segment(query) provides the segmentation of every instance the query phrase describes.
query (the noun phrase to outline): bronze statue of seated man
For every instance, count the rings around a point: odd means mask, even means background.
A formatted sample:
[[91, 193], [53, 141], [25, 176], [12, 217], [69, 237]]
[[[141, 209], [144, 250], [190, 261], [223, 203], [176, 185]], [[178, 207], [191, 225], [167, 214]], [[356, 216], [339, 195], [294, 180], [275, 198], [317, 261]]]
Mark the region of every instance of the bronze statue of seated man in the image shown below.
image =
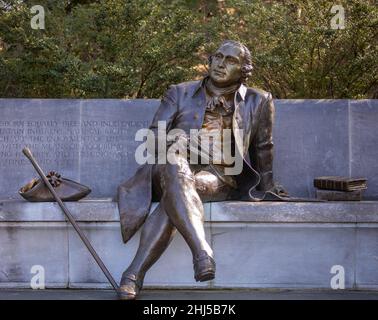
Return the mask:
[[[146, 164], [141, 166], [132, 178], [120, 185], [118, 192], [118, 200], [123, 240], [127, 242], [143, 224], [139, 246], [133, 261], [123, 274], [120, 285], [121, 299], [134, 299], [140, 292], [146, 272], [155, 263], [171, 242], [177, 230], [181, 233], [193, 255], [194, 275], [195, 281], [208, 281], [215, 278], [216, 268], [212, 249], [205, 238], [203, 202], [229, 200], [233, 199], [251, 201], [262, 200], [266, 194], [281, 196], [285, 196], [284, 190], [277, 190], [273, 182], [272, 166], [273, 158], [273, 147], [272, 132], [274, 113], [274, 107], [271, 94], [246, 86], [246, 81], [252, 71], [251, 54], [247, 47], [237, 41], [225, 41], [209, 59], [209, 75], [201, 80], [172, 85], [166, 92], [156, 113], [150, 129], [158, 135], [158, 121], [165, 121], [167, 132], [174, 129], [179, 129], [186, 133], [170, 144], [170, 148], [177, 148], [177, 144], [190, 143], [190, 129], [197, 129], [201, 133], [197, 142], [200, 146], [206, 136], [228, 130], [232, 133], [229, 139], [222, 139], [220, 151], [224, 150], [225, 144], [229, 144], [228, 148], [234, 150], [233, 155], [239, 154], [241, 159], [238, 170], [231, 174], [231, 167], [236, 165], [221, 156], [216, 163], [212, 154], [216, 148], [212, 144], [207, 163], [193, 163], [188, 157], [176, 152], [170, 155], [174, 161], [161, 164]], [[155, 210], [149, 215], [152, 200], [161, 200]]]

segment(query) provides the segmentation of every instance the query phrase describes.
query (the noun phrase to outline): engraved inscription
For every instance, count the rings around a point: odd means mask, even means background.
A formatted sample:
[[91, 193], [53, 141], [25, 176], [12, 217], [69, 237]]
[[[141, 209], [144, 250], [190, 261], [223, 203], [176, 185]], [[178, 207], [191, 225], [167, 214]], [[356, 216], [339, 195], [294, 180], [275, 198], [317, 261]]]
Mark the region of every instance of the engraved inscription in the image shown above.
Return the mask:
[[126, 161], [134, 159], [135, 148], [134, 137], [136, 131], [141, 128], [148, 127], [149, 123], [148, 121], [144, 121], [108, 120], [83, 120], [81, 127], [81, 154], [82, 158], [90, 158], [114, 160], [126, 160]]
[[21, 150], [26, 146], [30, 147], [41, 165], [66, 166], [73, 166], [78, 157], [79, 149], [81, 157], [86, 159], [101, 160], [105, 159], [112, 160], [126, 160], [133, 159], [134, 155], [134, 135], [136, 131], [141, 128], [148, 127], [149, 121], [127, 121], [118, 120], [114, 121], [96, 120], [71, 121], [61, 120], [0, 120], [0, 167], [4, 167], [29, 165], [28, 160], [22, 155]]

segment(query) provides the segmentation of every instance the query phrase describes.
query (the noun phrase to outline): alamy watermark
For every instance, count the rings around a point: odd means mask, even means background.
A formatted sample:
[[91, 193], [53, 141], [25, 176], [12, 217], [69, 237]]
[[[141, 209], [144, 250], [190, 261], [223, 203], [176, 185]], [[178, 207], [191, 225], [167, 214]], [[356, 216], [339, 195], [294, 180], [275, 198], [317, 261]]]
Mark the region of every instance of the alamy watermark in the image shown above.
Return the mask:
[[33, 275], [30, 281], [30, 286], [31, 288], [36, 290], [39, 289], [45, 289], [45, 270], [43, 266], [39, 265], [33, 265], [30, 271], [31, 274]]
[[31, 18], [30, 24], [32, 29], [36, 30], [40, 29], [44, 30], [45, 28], [45, 11], [43, 6], [39, 5], [35, 5], [31, 7], [30, 11], [32, 14], [36, 14]]
[[209, 131], [201, 129], [190, 129], [189, 136], [183, 129], [173, 129], [167, 132], [167, 125], [165, 121], [159, 121], [157, 130], [153, 130], [145, 128], [137, 130], [135, 137], [135, 141], [143, 142], [137, 148], [135, 152], [135, 159], [138, 164], [177, 164], [178, 159], [186, 158], [190, 164], [200, 164], [205, 165], [210, 163], [214, 164], [225, 165], [225, 175], [237, 175], [242, 172], [243, 164], [243, 135], [244, 131], [241, 129], [228, 129]]
[[331, 288], [335, 290], [341, 289], [345, 289], [345, 270], [343, 266], [341, 265], [333, 265], [331, 268], [330, 273], [335, 275], [331, 278], [330, 284]]
[[331, 9], [331, 13], [335, 14], [332, 18], [330, 23], [331, 27], [331, 29], [337, 30], [338, 29], [345, 29], [345, 11], [343, 6], [341, 5], [333, 5]]

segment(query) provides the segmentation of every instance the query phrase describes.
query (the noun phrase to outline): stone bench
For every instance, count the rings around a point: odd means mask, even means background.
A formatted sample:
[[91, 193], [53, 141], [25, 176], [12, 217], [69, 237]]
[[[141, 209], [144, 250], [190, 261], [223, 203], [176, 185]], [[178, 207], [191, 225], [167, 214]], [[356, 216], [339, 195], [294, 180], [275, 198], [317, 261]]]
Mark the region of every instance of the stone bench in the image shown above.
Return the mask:
[[[260, 203], [226, 202], [205, 204], [207, 236], [215, 251], [218, 270], [216, 280], [200, 285], [194, 281], [190, 251], [179, 234], [146, 278], [146, 285], [156, 287], [209, 287], [213, 288], [234, 287], [263, 288], [330, 288], [331, 266], [342, 265], [345, 271], [345, 287], [378, 289], [378, 223], [378, 157], [377, 142], [378, 100], [276, 100], [275, 153], [274, 171], [276, 180], [283, 184], [293, 196], [314, 197], [313, 177], [325, 175], [363, 176], [368, 178], [368, 189], [362, 202], [296, 203]], [[45, 171], [53, 170], [91, 187], [93, 191], [86, 200], [67, 204], [117, 281], [134, 254], [138, 243], [139, 233], [125, 246], [121, 240], [117, 205], [114, 201], [117, 185], [136, 171], [134, 152], [138, 144], [133, 138], [137, 130], [148, 126], [159, 102], [154, 100], [69, 100], [0, 99], [0, 242], [0, 287], [30, 287], [30, 270], [33, 265], [45, 266], [47, 287], [110, 287], [103, 275], [55, 203], [29, 203], [18, 197], [18, 189], [36, 175], [31, 165], [21, 152], [24, 145], [29, 145]]]
[[[364, 201], [359, 203], [351, 202], [307, 203], [261, 203], [225, 202], [205, 204], [207, 238], [213, 247], [217, 263], [217, 274], [215, 280], [200, 285], [194, 281], [190, 252], [180, 234], [177, 234], [171, 245], [147, 275], [145, 283], [147, 287], [257, 288], [330, 288], [331, 266], [342, 265], [345, 271], [345, 288], [378, 289], [378, 201]], [[71, 226], [66, 221], [58, 205], [54, 203], [28, 203], [24, 201], [7, 200], [0, 203], [0, 287], [30, 287], [31, 269], [32, 265], [41, 265], [45, 267], [47, 287], [94, 288], [110, 288], [109, 284]], [[130, 262], [138, 246], [139, 233], [125, 246], [121, 239], [117, 203], [107, 200], [83, 200], [76, 203], [66, 203], [115, 278], [119, 280], [124, 269]]]

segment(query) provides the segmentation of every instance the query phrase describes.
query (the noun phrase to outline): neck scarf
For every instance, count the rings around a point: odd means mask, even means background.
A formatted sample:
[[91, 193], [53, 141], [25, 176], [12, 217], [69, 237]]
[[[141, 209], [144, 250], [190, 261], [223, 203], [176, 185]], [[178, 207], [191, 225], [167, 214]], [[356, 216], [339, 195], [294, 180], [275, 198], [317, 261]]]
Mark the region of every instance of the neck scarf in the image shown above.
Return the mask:
[[226, 87], [222, 88], [216, 87], [209, 78], [208, 78], [205, 83], [206, 88], [209, 92], [211, 95], [207, 103], [207, 107], [210, 111], [214, 111], [217, 107], [223, 107], [224, 110], [228, 113], [232, 112], [232, 106], [226, 101], [225, 96], [232, 94], [233, 94], [239, 89], [240, 85], [239, 83]]

